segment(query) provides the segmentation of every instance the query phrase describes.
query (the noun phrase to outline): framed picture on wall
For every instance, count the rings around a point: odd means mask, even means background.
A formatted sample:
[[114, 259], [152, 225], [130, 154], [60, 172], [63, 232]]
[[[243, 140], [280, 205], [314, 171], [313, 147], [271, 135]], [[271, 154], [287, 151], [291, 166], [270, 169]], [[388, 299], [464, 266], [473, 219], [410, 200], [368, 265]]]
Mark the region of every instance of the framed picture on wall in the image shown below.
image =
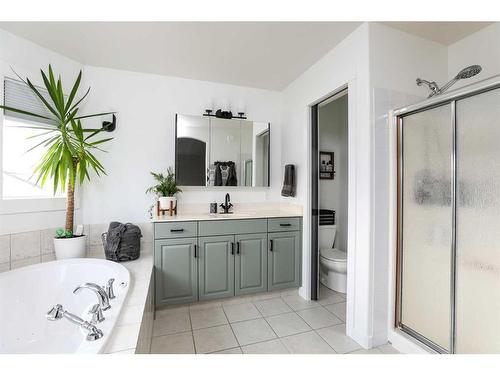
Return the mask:
[[334, 162], [334, 152], [328, 152], [320, 151], [319, 164], [319, 173], [320, 179], [328, 179], [333, 180], [334, 178], [335, 173]]

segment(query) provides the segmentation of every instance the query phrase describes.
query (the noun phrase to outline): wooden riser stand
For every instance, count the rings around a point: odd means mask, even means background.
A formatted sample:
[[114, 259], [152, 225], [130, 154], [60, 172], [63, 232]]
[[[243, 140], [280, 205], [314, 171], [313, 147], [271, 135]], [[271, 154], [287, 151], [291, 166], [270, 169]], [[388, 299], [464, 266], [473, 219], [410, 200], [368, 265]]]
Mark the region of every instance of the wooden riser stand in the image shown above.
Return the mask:
[[159, 199], [156, 203], [157, 213], [158, 218], [160, 216], [165, 215], [165, 212], [167, 212], [169, 216], [177, 215], [177, 201], [174, 207], [174, 204], [171, 200], [169, 209], [161, 209]]

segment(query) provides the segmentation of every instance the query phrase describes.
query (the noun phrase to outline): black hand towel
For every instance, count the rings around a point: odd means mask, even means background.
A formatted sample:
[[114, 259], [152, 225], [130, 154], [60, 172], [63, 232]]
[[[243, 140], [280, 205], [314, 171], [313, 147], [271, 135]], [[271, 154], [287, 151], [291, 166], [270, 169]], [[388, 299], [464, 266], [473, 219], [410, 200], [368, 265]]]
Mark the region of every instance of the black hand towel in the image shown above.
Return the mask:
[[223, 185], [222, 180], [222, 173], [221, 166], [219, 163], [215, 163], [216, 167], [215, 174], [215, 180], [214, 185], [217, 186], [221, 186]]
[[236, 171], [236, 167], [234, 162], [229, 162], [228, 165], [228, 175], [226, 183], [226, 186], [237, 186], [237, 180]]
[[289, 165], [285, 165], [284, 180], [283, 187], [281, 193], [282, 196], [295, 196], [296, 185], [295, 184], [295, 166], [292, 164], [287, 164]]

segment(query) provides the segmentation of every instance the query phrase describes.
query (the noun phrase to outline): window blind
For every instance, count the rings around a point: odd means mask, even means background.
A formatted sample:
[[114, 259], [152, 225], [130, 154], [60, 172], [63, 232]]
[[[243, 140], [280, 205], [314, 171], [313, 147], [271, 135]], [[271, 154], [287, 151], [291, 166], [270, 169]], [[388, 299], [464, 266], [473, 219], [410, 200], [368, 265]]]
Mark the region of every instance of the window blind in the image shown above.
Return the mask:
[[[50, 118], [54, 118], [54, 116], [45, 106], [38, 96], [24, 82], [5, 77], [4, 82], [4, 105], [10, 107], [26, 111]], [[44, 119], [6, 110], [4, 110], [4, 115], [13, 118], [26, 120], [48, 124], [54, 124], [53, 120]], [[37, 87], [37, 89], [50, 105], [52, 101], [48, 92], [44, 88]]]

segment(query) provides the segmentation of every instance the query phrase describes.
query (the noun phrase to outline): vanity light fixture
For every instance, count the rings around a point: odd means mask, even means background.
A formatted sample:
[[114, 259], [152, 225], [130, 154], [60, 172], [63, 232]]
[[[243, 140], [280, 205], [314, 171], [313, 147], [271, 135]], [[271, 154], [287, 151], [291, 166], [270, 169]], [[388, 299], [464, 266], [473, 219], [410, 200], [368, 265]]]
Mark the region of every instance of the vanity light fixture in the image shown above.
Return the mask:
[[212, 111], [209, 112], [208, 110], [204, 111], [207, 112], [202, 115], [204, 116], [213, 117], [227, 119], [247, 119], [247, 117], [243, 116], [246, 114], [242, 112], [238, 112], [238, 116], [233, 115], [231, 111], [223, 111], [219, 109], [214, 113], [216, 114], [212, 114]]
[[205, 113], [203, 113], [203, 116], [220, 118], [227, 119], [248, 119], [245, 115], [245, 106], [242, 101], [238, 104], [238, 108], [237, 110], [238, 116], [234, 115], [233, 114], [230, 109], [229, 101], [226, 99], [220, 100], [220, 108], [214, 111], [213, 109], [213, 101], [209, 101], [206, 106]]

